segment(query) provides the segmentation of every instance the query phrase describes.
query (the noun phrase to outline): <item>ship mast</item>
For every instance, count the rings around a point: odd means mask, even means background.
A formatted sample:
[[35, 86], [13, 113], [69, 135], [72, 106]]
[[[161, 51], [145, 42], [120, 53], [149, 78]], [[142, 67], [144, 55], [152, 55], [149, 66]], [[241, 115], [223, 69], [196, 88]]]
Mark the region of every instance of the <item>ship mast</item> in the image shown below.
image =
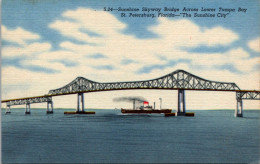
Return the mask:
[[162, 98], [159, 98], [160, 102], [160, 111], [162, 108]]

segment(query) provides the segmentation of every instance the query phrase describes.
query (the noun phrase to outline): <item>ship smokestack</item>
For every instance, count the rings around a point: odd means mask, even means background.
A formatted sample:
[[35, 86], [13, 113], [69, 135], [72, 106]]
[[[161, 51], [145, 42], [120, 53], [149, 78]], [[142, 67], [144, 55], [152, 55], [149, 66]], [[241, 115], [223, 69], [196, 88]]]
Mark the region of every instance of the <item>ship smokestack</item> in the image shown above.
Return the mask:
[[133, 99], [133, 108], [135, 111], [135, 99]]
[[155, 101], [154, 103], [154, 110], [155, 108]]

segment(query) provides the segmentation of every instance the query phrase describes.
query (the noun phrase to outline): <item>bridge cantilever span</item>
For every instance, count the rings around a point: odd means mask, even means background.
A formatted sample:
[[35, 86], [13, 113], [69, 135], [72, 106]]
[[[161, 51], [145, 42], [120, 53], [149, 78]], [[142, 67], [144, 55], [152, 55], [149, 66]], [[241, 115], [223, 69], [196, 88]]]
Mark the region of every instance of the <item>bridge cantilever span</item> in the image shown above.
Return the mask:
[[[15, 105], [19, 105], [26, 104], [26, 113], [30, 113], [30, 104], [35, 103], [47, 102], [47, 113], [53, 113], [53, 106], [52, 97], [70, 94], [77, 94], [78, 98], [77, 103], [77, 108], [76, 112], [84, 112], [84, 93], [89, 92], [107, 91], [118, 90], [141, 89], [157, 89], [178, 90], [178, 102], [177, 115], [185, 115], [186, 110], [185, 101], [185, 90], [208, 91], [223, 91], [236, 92], [237, 106], [235, 116], [242, 117], [243, 108], [242, 101], [243, 99], [260, 100], [260, 91], [250, 90], [242, 90], [234, 83], [221, 82], [208, 80], [202, 78], [198, 76], [192, 74], [183, 70], [177, 70], [173, 72], [161, 77], [155, 79], [140, 81], [118, 82], [102, 83], [89, 80], [83, 77], [78, 77], [74, 80], [68, 84], [60, 88], [51, 90], [50, 89], [49, 93], [43, 96], [30, 97], [17, 99], [3, 100], [2, 103], [6, 103], [10, 112], [10, 106]], [[49, 111], [49, 105], [51, 105], [51, 111]]]
[[188, 90], [201, 90], [224, 91], [236, 91], [241, 89], [234, 83], [229, 83], [213, 81], [207, 80], [200, 77], [194, 75], [183, 70], [178, 70], [171, 73], [161, 77], [155, 79], [142, 81], [117, 82], [107, 83], [103, 83], [92, 81], [82, 77], [78, 77], [70, 83], [61, 88], [55, 89], [49, 91], [48, 95], [52, 96], [69, 94], [73, 94], [81, 92], [106, 91], [109, 90], [114, 90], [137, 89], [173, 89], [177, 90], [181, 89]]

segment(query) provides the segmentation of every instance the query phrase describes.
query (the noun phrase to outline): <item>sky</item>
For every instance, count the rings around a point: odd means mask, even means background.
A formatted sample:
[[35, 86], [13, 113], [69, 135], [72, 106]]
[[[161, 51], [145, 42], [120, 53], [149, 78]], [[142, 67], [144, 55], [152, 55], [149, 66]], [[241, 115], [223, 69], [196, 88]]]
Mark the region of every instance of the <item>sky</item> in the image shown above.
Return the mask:
[[[140, 1], [114, 0], [104, 1], [79, 0], [75, 1], [71, 0], [2, 0], [2, 19], [1, 32], [2, 36], [1, 63], [2, 72], [1, 76], [2, 84], [1, 99], [8, 99], [48, 94], [49, 90], [59, 88], [69, 83], [79, 76], [98, 82], [113, 82], [147, 80], [163, 76], [178, 69], [182, 69], [200, 77], [210, 80], [226, 82], [234, 82], [242, 89], [254, 89], [259, 90], [260, 35], [259, 26], [259, 0], [244, 1], [226, 0], [212, 1], [198, 0]], [[116, 91], [89, 93], [85, 94], [85, 108], [103, 108], [107, 109], [132, 107], [131, 103], [113, 101], [114, 98], [129, 96], [141, 96], [151, 103], [155, 102], [159, 106], [159, 98], [162, 98], [163, 108], [177, 109], [177, 91], [145, 90]], [[235, 93], [220, 92], [186, 91], [186, 102], [187, 109], [236, 109]], [[76, 95], [54, 97], [54, 108], [76, 108]], [[248, 100], [244, 102], [244, 109], [260, 109], [259, 101]], [[180, 16], [169, 17], [158, 16], [160, 12], [165, 15], [175, 14]], [[138, 17], [138, 14], [151, 14], [155, 17]], [[32, 108], [47, 106], [43, 104], [33, 104]], [[139, 9], [139, 11], [121, 11], [131, 9]], [[160, 11], [147, 11], [157, 7]], [[204, 17], [195, 17], [196, 14], [204, 14]], [[210, 15], [214, 14], [214, 17], [205, 17], [205, 14]], [[165, 7], [174, 11], [164, 11]]]

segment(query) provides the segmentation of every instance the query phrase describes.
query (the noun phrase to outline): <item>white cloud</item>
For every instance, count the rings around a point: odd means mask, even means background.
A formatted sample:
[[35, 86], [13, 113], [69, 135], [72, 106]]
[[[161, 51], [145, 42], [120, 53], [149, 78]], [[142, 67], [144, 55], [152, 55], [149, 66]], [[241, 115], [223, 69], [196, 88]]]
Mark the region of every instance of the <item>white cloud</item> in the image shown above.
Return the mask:
[[2, 52], [3, 57], [32, 57], [40, 53], [46, 52], [50, 50], [51, 49], [51, 45], [50, 44], [45, 42], [46, 43], [33, 42], [35, 43], [27, 44], [21, 47], [13, 46], [9, 46], [3, 47]]
[[66, 67], [62, 64], [58, 62], [51, 61], [45, 60], [36, 59], [32, 60], [28, 59], [29, 60], [25, 60], [21, 61], [21, 64], [24, 66], [36, 66], [49, 69], [53, 70], [53, 69], [57, 71], [64, 70], [65, 68]]
[[66, 18], [70, 18], [75, 20], [75, 21], [79, 22], [81, 26], [79, 27], [87, 29], [92, 32], [96, 32], [95, 33], [107, 36], [108, 35], [112, 35], [126, 27], [126, 25], [118, 20], [115, 16], [107, 12], [103, 11], [97, 11], [92, 9], [78, 8], [79, 9], [73, 11], [71, 10], [63, 13], [62, 16]]
[[248, 42], [248, 47], [257, 52], [260, 52], [260, 37], [257, 38]]
[[260, 59], [259, 57], [250, 58], [249, 54], [243, 49], [241, 48], [237, 48], [239, 49], [231, 49], [231, 50], [221, 54], [221, 53], [202, 54], [194, 53], [187, 54], [188, 57], [186, 58], [190, 58], [192, 60], [192, 64], [198, 66], [202, 66], [208, 69], [211, 68], [212, 70], [215, 66], [219, 66], [228, 65], [233, 66], [239, 71], [244, 73], [248, 73], [252, 71], [253, 71], [254, 67], [259, 63]]
[[160, 36], [164, 39], [164, 42], [160, 43], [163, 45], [168, 44], [170, 44], [176, 47], [180, 46], [185, 47], [194, 47], [200, 45], [214, 46], [219, 45], [227, 45], [239, 39], [238, 35], [232, 31], [219, 26], [218, 27], [210, 28], [211, 29], [206, 28], [202, 28], [197, 25], [191, 21], [189, 20], [172, 20], [165, 18], [161, 18], [157, 20], [159, 20], [159, 24], [149, 28], [150, 31], [154, 32]]
[[10, 42], [16, 43], [21, 45], [25, 45], [26, 43], [26, 41], [32, 40], [36, 40], [41, 38], [40, 37], [39, 35], [32, 32], [30, 32], [26, 30], [21, 27], [17, 27], [17, 28], [12, 30], [7, 28], [3, 25], [1, 26], [2, 28], [2, 39], [7, 41]]
[[[103, 37], [107, 37], [115, 34], [126, 27], [126, 25], [122, 23], [111, 14], [108, 13], [103, 11], [95, 11], [90, 9], [78, 8], [77, 10], [73, 10], [67, 11], [62, 14], [63, 17], [68, 19], [68, 18], [73, 20], [74, 21], [66, 20], [57, 20], [49, 25], [49, 27], [56, 30], [62, 34], [62, 35], [76, 39], [80, 41], [84, 41], [88, 43], [98, 43], [98, 44], [106, 42], [104, 39], [99, 37], [100, 35]], [[96, 37], [95, 34], [99, 34]]]
[[206, 45], [210, 46], [219, 45], [226, 45], [230, 44], [235, 41], [239, 39], [239, 36], [235, 33], [232, 31], [219, 26], [211, 29], [206, 29], [203, 33], [202, 31], [201, 38], [201, 42]]

